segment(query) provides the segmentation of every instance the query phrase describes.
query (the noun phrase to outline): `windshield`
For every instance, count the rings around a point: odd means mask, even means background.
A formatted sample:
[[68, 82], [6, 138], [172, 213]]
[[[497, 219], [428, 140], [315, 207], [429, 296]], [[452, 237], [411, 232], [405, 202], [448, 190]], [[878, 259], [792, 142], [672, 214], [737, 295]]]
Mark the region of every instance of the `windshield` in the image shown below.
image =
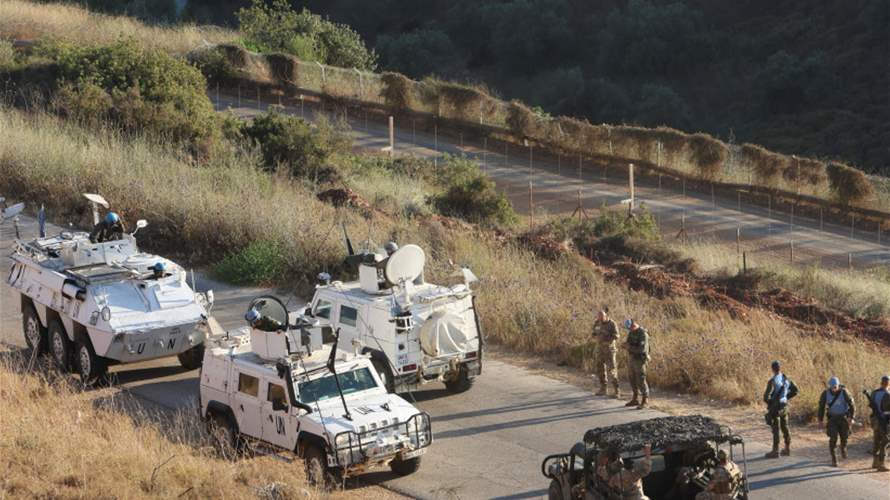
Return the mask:
[[[318, 401], [324, 401], [331, 398], [339, 397], [337, 389], [337, 385], [333, 375], [323, 377], [299, 384], [299, 397], [302, 402], [308, 404]], [[376, 381], [368, 368], [362, 368], [357, 370], [337, 374], [344, 395], [348, 395], [377, 387]]]

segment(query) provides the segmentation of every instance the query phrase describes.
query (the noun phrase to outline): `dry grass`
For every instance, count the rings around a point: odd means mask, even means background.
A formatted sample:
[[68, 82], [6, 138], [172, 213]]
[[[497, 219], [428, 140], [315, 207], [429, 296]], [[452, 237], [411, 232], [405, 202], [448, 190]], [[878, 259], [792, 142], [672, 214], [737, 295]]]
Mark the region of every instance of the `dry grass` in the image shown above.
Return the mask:
[[[202, 432], [203, 426], [194, 408], [174, 414], [153, 412], [128, 395], [109, 389], [83, 393], [71, 379], [58, 377], [51, 369], [26, 370], [28, 361], [9, 351], [0, 351], [0, 459], [0, 498], [279, 498], [283, 499], [322, 498], [330, 496], [305, 485], [302, 461], [288, 463], [268, 457], [230, 459], [234, 455], [221, 449]], [[330, 498], [363, 498], [367, 491], [334, 493]], [[385, 491], [372, 487], [375, 496], [390, 496]], [[281, 496], [269, 496], [277, 491]]]
[[[827, 307], [843, 311], [858, 317], [875, 318], [890, 316], [890, 275], [881, 268], [865, 270], [841, 271], [834, 269], [824, 269], [813, 266], [790, 266], [787, 262], [764, 255], [749, 258], [749, 267], [763, 270], [763, 286], [769, 288], [779, 287], [792, 290], [800, 296], [813, 298]], [[735, 274], [739, 268], [738, 258], [734, 251], [727, 251], [727, 246], [708, 240], [689, 242], [675, 247], [685, 256], [695, 259], [705, 272]]]
[[733, 320], [723, 313], [708, 311], [687, 300], [658, 300], [605, 281], [588, 262], [574, 255], [549, 261], [489, 233], [423, 219], [376, 216], [366, 222], [350, 211], [338, 211], [317, 201], [309, 189], [243, 166], [230, 165], [196, 168], [177, 160], [150, 143], [89, 134], [46, 117], [28, 118], [9, 111], [0, 113], [0, 134], [9, 139], [0, 144], [0, 191], [33, 202], [46, 199], [55, 205], [49, 216], [57, 221], [60, 208], [83, 207], [77, 192], [98, 191], [123, 208], [127, 218], [146, 217], [153, 223], [148, 229], [167, 225], [178, 230], [149, 233], [157, 246], [166, 238], [209, 259], [222, 257], [230, 248], [270, 237], [285, 244], [292, 274], [337, 264], [344, 254], [335, 221], [346, 220], [356, 241], [369, 237], [378, 243], [390, 239], [421, 244], [430, 254], [428, 277], [440, 283], [454, 277], [459, 265], [468, 264], [481, 278], [478, 303], [487, 338], [515, 349], [543, 355], [587, 369], [592, 363], [593, 346], [590, 332], [595, 306], [609, 303], [616, 317], [636, 317], [653, 335], [652, 381], [657, 386], [702, 394], [707, 397], [747, 402], [759, 400], [772, 358], [780, 358], [803, 391], [799, 405], [813, 412], [824, 380], [831, 374], [839, 375], [854, 389], [871, 384], [886, 368], [886, 353], [854, 341], [814, 338], [797, 332], [775, 317], [756, 314], [748, 322]]
[[161, 49], [181, 56], [193, 49], [204, 45], [230, 42], [239, 37], [234, 31], [212, 26], [183, 26], [169, 27], [149, 26], [127, 16], [112, 16], [89, 12], [83, 8], [55, 3], [45, 4], [19, 0], [5, 0], [0, 3], [0, 38], [28, 40], [47, 38], [56, 38], [80, 44], [106, 44], [114, 42], [121, 38], [133, 37], [144, 45]]

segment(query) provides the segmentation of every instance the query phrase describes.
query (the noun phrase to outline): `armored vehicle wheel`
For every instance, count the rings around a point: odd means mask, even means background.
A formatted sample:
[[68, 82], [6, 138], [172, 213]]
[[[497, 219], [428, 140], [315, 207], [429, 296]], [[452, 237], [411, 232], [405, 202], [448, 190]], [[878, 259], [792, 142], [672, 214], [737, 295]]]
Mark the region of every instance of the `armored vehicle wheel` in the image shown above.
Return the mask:
[[327, 466], [327, 461], [326, 456], [323, 450], [317, 446], [309, 444], [304, 451], [304, 462], [306, 470], [306, 476], [310, 484], [324, 487], [326, 488], [335, 486], [338, 482], [338, 475]]
[[89, 339], [83, 335], [80, 335], [75, 342], [75, 348], [77, 363], [77, 369], [82, 383], [86, 386], [91, 386], [97, 383], [100, 379], [104, 377], [107, 371], [107, 365], [104, 359], [97, 356]]
[[221, 454], [228, 457], [236, 455], [240, 450], [241, 441], [239, 437], [236, 425], [228, 416], [215, 413], [210, 413], [207, 420], [207, 430]]
[[33, 351], [37, 351], [37, 354], [43, 354], [47, 352], [48, 338], [47, 329], [41, 325], [39, 318], [33, 306], [29, 304], [23, 308], [22, 314], [23, 324], [23, 331], [26, 343], [29, 349]]
[[550, 484], [548, 490], [548, 500], [564, 500], [562, 489], [561, 485], [557, 479], [553, 479]]
[[390, 468], [396, 475], [405, 476], [411, 474], [419, 470], [421, 463], [421, 457], [417, 457], [405, 460], [395, 459], [390, 463]]
[[193, 370], [201, 367], [203, 360], [205, 348], [204, 344], [200, 344], [177, 355], [179, 361], [182, 367], [188, 370]]
[[49, 322], [48, 335], [50, 352], [55, 365], [61, 373], [69, 373], [72, 368], [72, 345], [62, 324], [58, 319], [54, 319]]
[[464, 392], [470, 389], [474, 380], [469, 378], [466, 367], [462, 365], [457, 377], [453, 380], [445, 381], [446, 388], [451, 394], [456, 394]]

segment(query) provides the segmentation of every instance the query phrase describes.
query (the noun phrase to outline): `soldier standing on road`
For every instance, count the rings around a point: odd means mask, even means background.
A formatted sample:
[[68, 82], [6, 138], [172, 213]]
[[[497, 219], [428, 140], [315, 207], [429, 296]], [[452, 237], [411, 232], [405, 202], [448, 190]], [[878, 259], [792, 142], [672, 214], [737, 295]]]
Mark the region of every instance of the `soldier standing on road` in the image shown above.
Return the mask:
[[838, 437], [840, 437], [840, 454], [843, 459], [847, 459], [847, 443], [851, 425], [855, 416], [855, 404], [854, 400], [844, 386], [840, 382], [837, 377], [831, 377], [828, 381], [828, 388], [821, 395], [818, 408], [818, 419], [820, 428], [824, 427], [824, 418], [827, 412], [828, 419], [827, 428], [827, 434], [829, 438], [829, 448], [833, 467], [838, 465], [836, 450]]
[[599, 312], [598, 317], [593, 326], [593, 334], [597, 343], [597, 347], [595, 367], [596, 373], [599, 379], [600, 388], [596, 395], [602, 396], [607, 394], [607, 379], [613, 386], [615, 399], [620, 398], [620, 391], [616, 359], [618, 347], [617, 343], [620, 335], [616, 322], [608, 316], [608, 307], [604, 306]]
[[[624, 405], [630, 407], [635, 406], [639, 409], [647, 408], [648, 404], [649, 387], [647, 381], [647, 369], [650, 358], [649, 336], [646, 330], [632, 319], [626, 319], [624, 325], [629, 331], [625, 344], [625, 348], [628, 352], [628, 372], [633, 394], [633, 399]], [[638, 395], [642, 395], [642, 401], [638, 400]]]
[[890, 426], [888, 426], [888, 420], [890, 420], [890, 375], [884, 375], [881, 380], [881, 386], [873, 391], [870, 396], [870, 405], [872, 409], [871, 422], [874, 434], [873, 437], [873, 449], [874, 457], [872, 467], [880, 471], [885, 472], [890, 471], [885, 462], [887, 448], [890, 443]]
[[791, 439], [788, 424], [788, 401], [796, 395], [798, 388], [781, 372], [781, 365], [779, 361], [773, 361], [771, 365], [773, 377], [768, 381], [763, 400], [767, 405], [768, 411], [765, 417], [768, 424], [772, 427], [773, 441], [772, 451], [766, 454], [765, 458], [778, 458], [780, 454], [779, 449], [779, 434], [780, 428], [784, 439], [785, 446], [780, 455], [786, 456], [790, 455], [790, 445]]

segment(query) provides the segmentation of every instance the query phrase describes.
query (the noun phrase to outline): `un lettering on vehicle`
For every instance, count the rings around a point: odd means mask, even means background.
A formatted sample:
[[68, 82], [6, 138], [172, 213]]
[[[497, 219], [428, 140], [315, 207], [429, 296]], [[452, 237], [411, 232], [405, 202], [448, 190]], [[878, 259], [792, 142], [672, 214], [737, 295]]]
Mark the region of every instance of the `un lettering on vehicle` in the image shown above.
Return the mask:
[[408, 354], [399, 354], [397, 360], [398, 365], [403, 365], [408, 364], [409, 361]]

